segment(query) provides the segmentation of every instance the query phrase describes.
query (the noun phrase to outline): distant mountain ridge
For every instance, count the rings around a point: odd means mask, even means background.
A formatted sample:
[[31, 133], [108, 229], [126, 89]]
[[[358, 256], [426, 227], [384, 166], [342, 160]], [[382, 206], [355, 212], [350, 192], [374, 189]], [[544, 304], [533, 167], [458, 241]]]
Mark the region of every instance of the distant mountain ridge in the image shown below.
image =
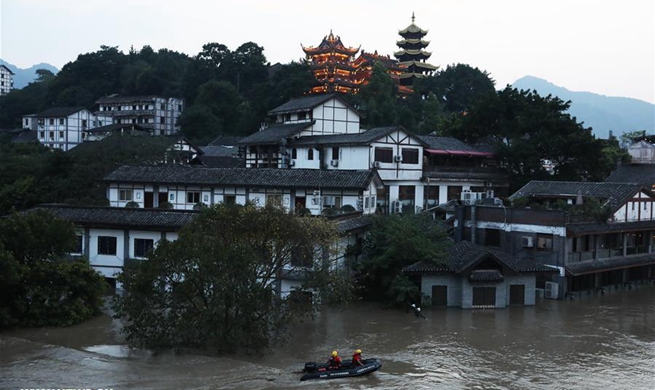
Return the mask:
[[577, 118], [578, 122], [584, 122], [584, 127], [592, 127], [593, 134], [598, 138], [608, 138], [610, 129], [617, 138], [623, 133], [638, 130], [644, 130], [649, 134], [655, 134], [655, 105], [638, 99], [622, 97], [613, 97], [587, 92], [578, 92], [569, 90], [551, 83], [546, 80], [531, 76], [525, 76], [513, 83], [513, 87], [524, 90], [536, 90], [541, 96], [554, 95], [565, 101], [571, 100], [571, 106], [568, 113]]
[[21, 89], [31, 82], [36, 79], [36, 69], [46, 69], [52, 71], [55, 75], [59, 70], [54, 66], [46, 63], [42, 63], [34, 65], [26, 69], [19, 68], [16, 66], [5, 61], [0, 58], [0, 65], [4, 65], [8, 67], [14, 74], [13, 78], [14, 80], [14, 89]]

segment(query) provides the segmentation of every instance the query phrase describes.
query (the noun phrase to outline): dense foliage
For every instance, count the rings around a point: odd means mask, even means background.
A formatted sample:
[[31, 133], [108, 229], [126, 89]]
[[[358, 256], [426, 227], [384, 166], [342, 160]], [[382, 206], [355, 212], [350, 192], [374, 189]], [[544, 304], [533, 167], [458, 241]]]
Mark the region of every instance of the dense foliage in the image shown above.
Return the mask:
[[121, 136], [107, 137], [101, 141], [85, 143], [68, 152], [57, 150], [52, 151], [43, 146], [35, 144], [9, 144], [0, 142], [0, 215], [5, 215], [13, 209], [21, 210], [43, 203], [62, 203], [92, 205], [107, 205], [105, 186], [101, 179], [122, 164], [149, 164], [163, 160], [171, 141], [165, 137]]
[[[337, 238], [336, 225], [322, 218], [303, 217], [288, 213], [279, 208], [219, 204], [206, 209], [196, 220], [179, 232], [179, 238], [173, 242], [161, 242], [148, 259], [129, 268], [120, 277], [127, 294], [116, 299], [117, 316], [127, 318], [126, 331], [128, 343], [147, 348], [198, 348], [220, 353], [228, 353], [240, 350], [256, 352], [268, 349], [283, 338], [287, 326], [292, 322], [312, 313], [314, 307], [295, 301], [311, 290], [327, 300], [331, 295], [330, 290], [340, 288], [343, 275], [331, 271], [333, 265], [323, 255], [323, 248], [332, 246]], [[294, 293], [284, 298], [277, 298], [280, 291], [279, 276], [289, 270], [297, 270], [308, 278]], [[307, 273], [294, 260], [303, 259], [302, 264], [313, 264], [314, 269]]]
[[386, 216], [376, 216], [364, 241], [362, 260], [353, 264], [362, 293], [366, 299], [401, 304], [410, 300], [420, 302], [420, 292], [417, 286], [401, 273], [402, 268], [420, 261], [433, 262], [438, 264], [443, 257], [450, 244], [446, 232], [438, 222], [426, 214], [394, 214]]
[[[417, 81], [412, 94], [399, 97], [397, 86], [381, 64], [374, 64], [372, 77], [356, 96], [343, 96], [364, 114], [361, 124], [365, 128], [400, 125], [417, 134], [451, 136], [472, 144], [487, 143], [500, 157], [509, 174], [511, 192], [532, 179], [602, 181], [625, 156], [615, 139], [597, 140], [590, 130], [566, 113], [571, 103], [551, 96], [542, 97], [535, 92], [506, 88], [498, 92], [488, 73], [464, 64], [453, 64]], [[221, 43], [207, 43], [197, 55], [190, 56], [165, 49], [156, 52], [148, 46], [124, 53], [115, 47], [102, 46], [98, 51], [79, 55], [75, 61], [67, 64], [56, 76], [41, 70], [37, 81], [0, 98], [0, 127], [19, 127], [21, 116], [54, 106], [82, 105], [90, 108], [99, 97], [111, 94], [182, 96], [188, 105], [179, 120], [183, 132], [193, 142], [204, 145], [220, 134], [247, 135], [258, 130], [268, 111], [292, 98], [304, 95], [315, 82], [308, 65], [304, 62], [269, 65], [262, 47], [248, 41], [233, 51]], [[58, 168], [43, 176], [44, 169], [30, 168], [32, 172], [7, 182], [10, 187], [4, 190], [20, 209], [21, 203], [34, 204], [33, 198], [44, 199], [39, 193], [53, 194], [45, 197], [58, 201], [65, 200], [49, 187], [49, 181], [61, 182], [62, 169]], [[57, 156], [59, 167], [71, 162]], [[0, 195], [0, 211], [8, 209]], [[554, 172], [547, 171], [547, 162], [553, 163]], [[89, 197], [85, 194], [72, 194], [71, 198]], [[42, 184], [41, 177], [52, 177]]]
[[68, 259], [64, 256], [75, 248], [76, 238], [74, 228], [70, 223], [55, 219], [52, 215], [44, 211], [37, 211], [27, 214], [13, 214], [8, 218], [0, 220], [0, 327], [17, 326], [65, 326], [77, 323], [99, 314], [102, 303], [102, 295], [106, 286], [103, 278], [89, 266], [88, 261], [84, 259], [74, 260]]

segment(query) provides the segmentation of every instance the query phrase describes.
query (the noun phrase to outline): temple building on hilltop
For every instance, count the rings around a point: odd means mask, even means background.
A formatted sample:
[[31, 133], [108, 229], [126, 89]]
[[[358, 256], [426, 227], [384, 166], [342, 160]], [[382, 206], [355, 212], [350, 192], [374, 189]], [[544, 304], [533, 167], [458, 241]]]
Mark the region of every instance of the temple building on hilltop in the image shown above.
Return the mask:
[[399, 34], [402, 38], [402, 40], [397, 41], [397, 45], [401, 50], [394, 53], [404, 71], [399, 77], [401, 86], [411, 86], [415, 79], [431, 75], [438, 67], [428, 63], [426, 61], [432, 54], [424, 50], [431, 42], [423, 40], [428, 31], [420, 28], [414, 23], [415, 17], [413, 12], [412, 17], [412, 23], [406, 28], [400, 31]]
[[318, 84], [311, 89], [310, 93], [329, 93], [336, 92], [353, 94], [358, 92], [360, 83], [352, 77], [356, 67], [352, 64], [359, 48], [347, 47], [342, 43], [340, 37], [334, 35], [331, 30], [330, 32], [317, 47], [309, 47], [301, 46], [306, 55]]

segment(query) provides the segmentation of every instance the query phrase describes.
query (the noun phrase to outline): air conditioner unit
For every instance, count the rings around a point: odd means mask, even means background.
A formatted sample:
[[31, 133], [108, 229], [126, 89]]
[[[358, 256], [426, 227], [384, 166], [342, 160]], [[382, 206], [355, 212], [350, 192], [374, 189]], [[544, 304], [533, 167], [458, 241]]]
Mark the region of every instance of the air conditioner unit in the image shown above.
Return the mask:
[[402, 162], [403, 160], [403, 159], [402, 155], [398, 155], [394, 156], [394, 161], [397, 162]]
[[545, 298], [550, 299], [558, 299], [559, 291], [559, 284], [554, 282], [545, 282], [545, 290], [544, 294]]
[[400, 201], [396, 201], [394, 202], [393, 203], [393, 212], [396, 213], [402, 213], [403, 203]]
[[330, 163], [331, 166], [334, 167], [338, 167], [339, 165], [339, 161], [337, 160], [331, 160]]
[[504, 204], [502, 199], [500, 198], [494, 198], [494, 205], [499, 206], [503, 206]]
[[528, 247], [530, 248], [534, 246], [534, 238], [530, 236], [523, 236], [521, 241], [523, 247]]
[[487, 190], [485, 193], [485, 197], [488, 198], [494, 198], [494, 191], [492, 190]]
[[295, 160], [290, 160], [288, 165], [290, 166], [288, 167], [292, 167], [295, 166]]
[[380, 168], [381, 164], [381, 162], [379, 161], [374, 161], [374, 163], [373, 164], [375, 168]]

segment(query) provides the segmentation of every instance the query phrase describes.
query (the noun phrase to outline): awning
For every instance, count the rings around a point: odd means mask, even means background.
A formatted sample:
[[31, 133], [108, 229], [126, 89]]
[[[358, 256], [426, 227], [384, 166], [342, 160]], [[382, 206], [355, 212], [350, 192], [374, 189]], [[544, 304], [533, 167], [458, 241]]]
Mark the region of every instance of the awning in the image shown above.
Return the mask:
[[448, 151], [444, 150], [434, 149], [426, 149], [425, 151], [431, 154], [449, 155]]

